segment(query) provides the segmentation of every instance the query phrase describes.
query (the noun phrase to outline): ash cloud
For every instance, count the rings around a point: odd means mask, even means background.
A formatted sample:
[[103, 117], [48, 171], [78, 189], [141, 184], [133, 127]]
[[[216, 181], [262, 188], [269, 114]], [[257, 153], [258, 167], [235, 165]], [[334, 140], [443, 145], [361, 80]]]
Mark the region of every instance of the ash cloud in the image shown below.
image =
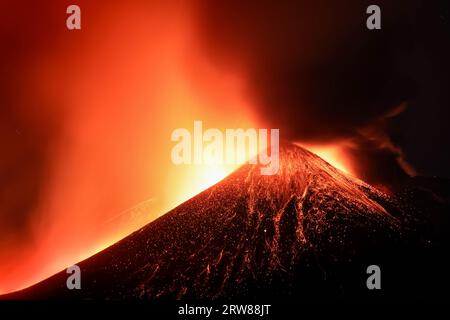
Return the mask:
[[35, 212], [40, 203], [43, 187], [46, 182], [51, 146], [59, 130], [57, 120], [51, 116], [49, 110], [58, 109], [39, 98], [29, 86], [29, 70], [38, 56], [44, 51], [52, 49], [53, 37], [58, 37], [59, 27], [59, 22], [54, 15], [47, 16], [48, 13], [64, 12], [64, 5], [52, 6], [52, 3], [21, 3], [7, 0], [3, 5], [0, 15], [0, 21], [5, 22], [0, 29], [0, 69], [2, 73], [0, 77], [0, 147], [2, 155], [0, 161], [0, 179], [1, 183], [0, 196], [0, 259], [10, 252], [27, 242], [31, 236], [30, 227], [31, 223], [38, 218]]
[[389, 130], [389, 120], [403, 115], [397, 111], [400, 106], [407, 106], [407, 102], [415, 99], [417, 89], [417, 47], [426, 35], [418, 31], [424, 21], [419, 18], [424, 3], [420, 1], [379, 1], [378, 5], [382, 8], [382, 29], [373, 31], [366, 29], [366, 7], [373, 3], [357, 1], [344, 2], [330, 1], [298, 1], [287, 4], [270, 1], [233, 1], [221, 2], [199, 1], [199, 28], [204, 45], [212, 60], [223, 68], [237, 68], [247, 76], [249, 93], [254, 100], [257, 112], [267, 126], [281, 128], [280, 134], [288, 139], [318, 143], [329, 143], [343, 139], [351, 140], [353, 147], [349, 152], [361, 176], [374, 183], [394, 184], [415, 172], [405, 159], [405, 154], [396, 142], [406, 131], [398, 130], [394, 135]]

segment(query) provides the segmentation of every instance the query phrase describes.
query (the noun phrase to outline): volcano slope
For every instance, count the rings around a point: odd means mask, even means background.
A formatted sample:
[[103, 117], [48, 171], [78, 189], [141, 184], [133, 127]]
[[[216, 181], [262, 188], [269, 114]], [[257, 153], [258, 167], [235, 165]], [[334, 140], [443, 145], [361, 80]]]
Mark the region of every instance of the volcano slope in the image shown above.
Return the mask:
[[[435, 241], [417, 228], [429, 217], [410, 203], [415, 197], [410, 189], [401, 196], [388, 196], [367, 184], [340, 171], [317, 156], [293, 144], [286, 144], [280, 150], [280, 169], [277, 175], [261, 176], [258, 165], [245, 165], [220, 182], [105, 250], [80, 263], [82, 282], [82, 290], [68, 290], [66, 286], [67, 273], [63, 271], [29, 288], [6, 296], [6, 298], [33, 299], [47, 298], [62, 299], [176, 299], [189, 298], [202, 299], [332, 297], [388, 297], [427, 296], [436, 289], [432, 271], [437, 272], [429, 246]], [[366, 268], [373, 264], [380, 266], [382, 273], [382, 290], [368, 290]], [[443, 211], [440, 206], [435, 212]]]

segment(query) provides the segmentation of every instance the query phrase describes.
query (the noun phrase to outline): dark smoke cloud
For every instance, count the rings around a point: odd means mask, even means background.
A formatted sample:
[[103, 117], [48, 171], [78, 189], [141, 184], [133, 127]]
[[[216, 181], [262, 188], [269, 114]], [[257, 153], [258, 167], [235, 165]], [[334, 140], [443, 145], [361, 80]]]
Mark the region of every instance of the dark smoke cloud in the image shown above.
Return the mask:
[[404, 102], [395, 109], [387, 114], [375, 120], [369, 125], [358, 130], [350, 140], [351, 142], [344, 147], [346, 153], [353, 159], [358, 159], [353, 164], [355, 171], [359, 173], [359, 177], [366, 181], [370, 181], [373, 184], [381, 187], [390, 186], [395, 186], [399, 181], [403, 181], [406, 176], [414, 176], [417, 174], [415, 169], [405, 159], [405, 153], [399, 146], [394, 143], [388, 132], [387, 125], [392, 118], [403, 112], [407, 108]]
[[413, 171], [406, 161], [402, 150], [389, 135], [387, 121], [394, 117], [388, 115], [415, 98], [417, 89], [416, 57], [415, 53], [426, 35], [418, 35], [419, 28], [424, 28], [421, 14], [424, 4], [420, 1], [377, 1], [382, 10], [382, 30], [371, 31], [366, 28], [366, 8], [373, 2], [357, 1], [301, 1], [289, 2], [232, 0], [226, 2], [200, 1], [199, 8], [200, 22], [199, 26], [206, 49], [215, 62], [225, 68], [238, 68], [248, 76], [249, 90], [261, 118], [268, 126], [281, 128], [282, 135], [290, 139], [310, 142], [325, 143], [346, 139], [353, 141], [353, 148], [348, 152], [358, 166], [360, 175], [369, 182], [391, 184], [404, 178]]

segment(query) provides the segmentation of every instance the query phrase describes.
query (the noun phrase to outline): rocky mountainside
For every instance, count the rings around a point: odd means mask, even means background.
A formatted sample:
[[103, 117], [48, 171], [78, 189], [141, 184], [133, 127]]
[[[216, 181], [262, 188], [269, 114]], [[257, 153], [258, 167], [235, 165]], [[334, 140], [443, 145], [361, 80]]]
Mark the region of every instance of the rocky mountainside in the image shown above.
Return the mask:
[[[280, 171], [274, 176], [261, 176], [258, 165], [245, 165], [220, 182], [105, 250], [78, 264], [82, 271], [82, 290], [70, 290], [66, 288], [67, 273], [63, 271], [40, 283], [22, 291], [8, 295], [3, 298], [111, 299], [161, 299], [200, 298], [209, 299], [254, 298], [343, 297], [395, 297], [439, 295], [445, 286], [436, 284], [435, 280], [440, 278], [438, 263], [444, 268], [445, 263], [439, 259], [443, 244], [435, 235], [445, 232], [432, 230], [427, 222], [435, 216], [442, 220], [448, 208], [447, 202], [428, 189], [413, 187], [390, 197], [365, 183], [338, 170], [317, 156], [293, 144], [287, 144], [280, 149]], [[379, 265], [382, 271], [382, 290], [368, 290], [366, 286], [366, 268], [372, 264]], [[430, 203], [435, 205], [429, 213]]]

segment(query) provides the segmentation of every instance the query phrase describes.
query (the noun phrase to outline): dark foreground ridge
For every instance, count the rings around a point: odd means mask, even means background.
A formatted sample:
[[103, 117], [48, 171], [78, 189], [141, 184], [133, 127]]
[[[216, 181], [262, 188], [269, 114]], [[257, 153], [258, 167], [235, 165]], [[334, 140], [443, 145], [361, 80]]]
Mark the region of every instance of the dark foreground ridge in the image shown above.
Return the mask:
[[[166, 299], [192, 298], [209, 299], [257, 298], [368, 297], [421, 297], [442, 296], [449, 281], [444, 280], [448, 264], [445, 258], [446, 242], [443, 238], [448, 226], [448, 185], [432, 180], [413, 180], [404, 191], [394, 196], [389, 196], [361, 181], [341, 172], [317, 156], [297, 146], [290, 144], [280, 148], [280, 170], [276, 176], [262, 176], [257, 165], [245, 165], [222, 181], [105, 250], [80, 263], [82, 282], [82, 290], [68, 290], [66, 284], [67, 274], [65, 270], [29, 288], [3, 297], [26, 299]], [[380, 266], [382, 274], [382, 290], [368, 290], [366, 286], [366, 267], [374, 264]]]

